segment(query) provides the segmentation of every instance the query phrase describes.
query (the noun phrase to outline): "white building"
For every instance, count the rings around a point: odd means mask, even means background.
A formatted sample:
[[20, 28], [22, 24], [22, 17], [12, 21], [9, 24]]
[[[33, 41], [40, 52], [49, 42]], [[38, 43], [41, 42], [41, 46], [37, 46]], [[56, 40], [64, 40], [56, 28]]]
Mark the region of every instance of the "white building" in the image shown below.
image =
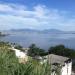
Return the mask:
[[45, 56], [46, 57], [48, 62], [50, 63], [48, 64], [51, 64], [52, 75], [56, 75], [56, 72], [54, 71], [58, 70], [60, 74], [61, 75], [71, 75], [72, 69], [72, 60], [66, 57], [56, 55], [52, 54]]

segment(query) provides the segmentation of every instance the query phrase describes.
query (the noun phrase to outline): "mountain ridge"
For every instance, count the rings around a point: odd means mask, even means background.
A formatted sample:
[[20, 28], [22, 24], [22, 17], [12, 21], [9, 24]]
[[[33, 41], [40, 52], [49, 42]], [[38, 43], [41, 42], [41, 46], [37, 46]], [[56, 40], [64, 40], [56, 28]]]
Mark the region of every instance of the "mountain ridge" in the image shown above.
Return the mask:
[[57, 29], [46, 29], [42, 30], [30, 29], [12, 29], [9, 31], [14, 32], [22, 32], [35, 33], [60, 33], [64, 34], [62, 33], [66, 34], [70, 33], [75, 34], [75, 31], [64, 31]]

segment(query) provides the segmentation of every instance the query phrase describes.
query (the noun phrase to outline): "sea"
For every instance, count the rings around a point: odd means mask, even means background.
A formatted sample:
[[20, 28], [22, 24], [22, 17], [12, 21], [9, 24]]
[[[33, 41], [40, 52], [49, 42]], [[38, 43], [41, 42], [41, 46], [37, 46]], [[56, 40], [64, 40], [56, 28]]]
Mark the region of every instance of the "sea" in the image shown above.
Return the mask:
[[75, 34], [52, 34], [38, 33], [26, 33], [22, 32], [24, 33], [20, 32], [22, 33], [14, 32], [16, 33], [10, 33], [12, 34], [2, 37], [0, 37], [0, 41], [3, 41], [12, 43], [16, 43], [24, 47], [24, 48], [28, 48], [31, 44], [36, 44], [36, 46], [42, 49], [47, 50], [51, 47], [53, 46], [60, 45], [60, 44], [63, 45], [68, 48], [75, 49]]

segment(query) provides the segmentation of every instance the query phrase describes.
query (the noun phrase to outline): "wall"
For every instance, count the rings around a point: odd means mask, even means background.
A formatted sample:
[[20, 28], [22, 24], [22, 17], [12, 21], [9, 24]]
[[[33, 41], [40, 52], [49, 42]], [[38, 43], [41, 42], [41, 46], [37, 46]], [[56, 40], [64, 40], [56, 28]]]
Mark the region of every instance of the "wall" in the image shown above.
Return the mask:
[[71, 75], [72, 69], [72, 62], [68, 63], [64, 63], [66, 64], [62, 67], [61, 71], [61, 75]]

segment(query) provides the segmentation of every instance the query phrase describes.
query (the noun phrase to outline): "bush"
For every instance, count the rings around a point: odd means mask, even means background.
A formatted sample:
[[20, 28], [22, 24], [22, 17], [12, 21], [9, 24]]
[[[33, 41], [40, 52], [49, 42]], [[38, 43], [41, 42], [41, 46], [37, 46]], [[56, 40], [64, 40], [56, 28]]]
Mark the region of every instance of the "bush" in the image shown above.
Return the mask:
[[34, 44], [33, 44], [29, 47], [28, 54], [28, 55], [33, 57], [39, 55], [37, 56], [42, 56], [46, 55], [46, 54], [45, 50], [41, 49]]
[[65, 56], [73, 59], [74, 57], [75, 59], [75, 50], [67, 48], [63, 45], [58, 45], [54, 47], [50, 47], [48, 51], [50, 53], [52, 53], [58, 55]]

